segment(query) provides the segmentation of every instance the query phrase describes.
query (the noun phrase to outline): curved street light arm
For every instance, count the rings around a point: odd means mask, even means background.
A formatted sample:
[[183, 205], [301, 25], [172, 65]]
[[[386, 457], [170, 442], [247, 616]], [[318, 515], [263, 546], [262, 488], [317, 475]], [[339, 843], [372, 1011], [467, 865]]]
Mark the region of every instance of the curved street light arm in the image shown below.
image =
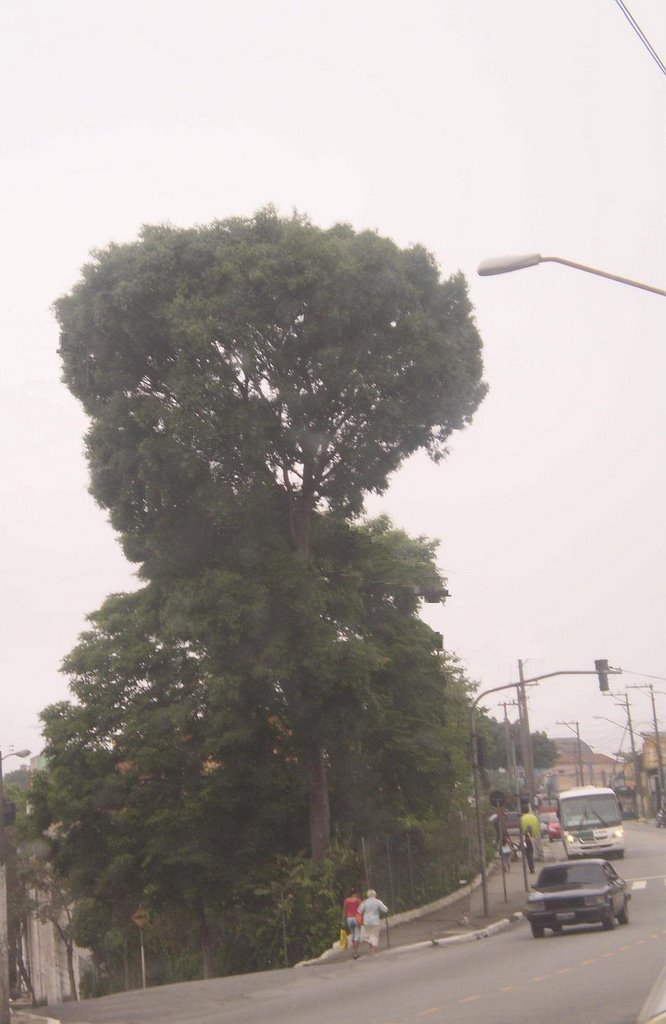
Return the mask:
[[543, 256], [539, 254], [527, 254], [515, 256], [499, 257], [484, 260], [478, 265], [477, 273], [481, 276], [489, 276], [516, 271], [547, 262], [553, 262], [620, 283], [666, 297], [666, 290], [596, 268], [563, 258], [555, 256]]
[[585, 265], [562, 258], [556, 257], [541, 257], [540, 262], [554, 262], [620, 283], [666, 297], [666, 290], [661, 289], [641, 282]]

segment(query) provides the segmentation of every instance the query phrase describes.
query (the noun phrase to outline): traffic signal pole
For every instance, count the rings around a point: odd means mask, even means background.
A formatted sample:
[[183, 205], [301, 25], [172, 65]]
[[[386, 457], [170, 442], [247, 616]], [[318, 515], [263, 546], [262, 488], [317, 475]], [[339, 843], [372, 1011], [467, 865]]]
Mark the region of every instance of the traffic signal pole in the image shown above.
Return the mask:
[[[564, 675], [596, 675], [602, 688], [602, 678], [599, 670], [563, 670], [525, 679], [522, 670], [522, 662], [519, 662], [519, 681], [492, 688], [479, 693], [474, 699], [470, 707], [470, 740], [477, 836], [480, 859], [480, 868], [483, 903], [483, 915], [487, 917], [489, 912], [484, 823], [482, 813], [479, 775], [478, 738], [475, 725], [475, 712], [480, 700], [489, 694], [515, 688], [520, 696], [527, 685], [535, 685], [544, 680]], [[618, 668], [604, 668], [604, 674], [620, 674], [622, 670]], [[531, 753], [531, 744], [528, 745]]]

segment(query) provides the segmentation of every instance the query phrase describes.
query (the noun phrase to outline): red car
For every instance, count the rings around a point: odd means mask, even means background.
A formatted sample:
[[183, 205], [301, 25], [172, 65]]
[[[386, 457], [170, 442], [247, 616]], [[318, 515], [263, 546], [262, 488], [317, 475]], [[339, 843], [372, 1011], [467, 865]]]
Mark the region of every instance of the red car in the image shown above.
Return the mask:
[[540, 820], [541, 832], [543, 839], [547, 836], [550, 842], [561, 839], [561, 826], [557, 814], [554, 812], [545, 812], [540, 815]]

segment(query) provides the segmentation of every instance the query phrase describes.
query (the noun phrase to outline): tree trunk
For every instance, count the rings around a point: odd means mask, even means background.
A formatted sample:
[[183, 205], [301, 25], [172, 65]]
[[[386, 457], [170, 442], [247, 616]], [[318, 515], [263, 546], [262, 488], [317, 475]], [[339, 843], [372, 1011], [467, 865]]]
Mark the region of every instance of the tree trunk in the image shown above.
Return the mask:
[[[309, 781], [310, 843], [312, 858], [317, 861], [322, 860], [326, 854], [330, 845], [330, 807], [324, 750], [318, 745], [307, 765]], [[290, 527], [292, 543], [298, 556], [307, 561], [310, 557], [310, 534], [313, 505], [311, 472], [307, 464], [304, 468], [303, 487], [301, 492], [293, 501], [290, 508]]]
[[69, 984], [69, 995], [65, 1001], [78, 1001], [77, 987], [74, 969], [74, 942], [70, 935], [69, 927], [65, 930], [61, 925], [54, 921], [54, 926], [66, 950], [66, 954]]
[[70, 991], [69, 999], [72, 1001], [78, 1001], [78, 997], [76, 981], [74, 969], [74, 955], [73, 942], [68, 940], [66, 947], [67, 957], [67, 963]]
[[319, 746], [308, 764], [310, 809], [310, 829], [311, 855], [316, 862], [324, 858], [330, 845], [330, 811], [328, 785], [324, 750]]
[[31, 1005], [35, 1006], [35, 996], [30, 973], [23, 958], [23, 936], [27, 936], [28, 932], [27, 917], [23, 916], [16, 934], [16, 962], [18, 977], [23, 983], [28, 992], [31, 1001]]
[[301, 493], [292, 502], [290, 509], [290, 531], [292, 544], [298, 556], [307, 561], [310, 556], [310, 534], [312, 510], [312, 499]]

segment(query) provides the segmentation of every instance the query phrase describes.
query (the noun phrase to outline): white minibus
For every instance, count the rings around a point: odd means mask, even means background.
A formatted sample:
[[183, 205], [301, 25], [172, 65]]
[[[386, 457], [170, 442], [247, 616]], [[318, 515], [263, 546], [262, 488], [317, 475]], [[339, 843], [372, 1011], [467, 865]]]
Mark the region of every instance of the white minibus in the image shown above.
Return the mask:
[[616, 795], [612, 789], [588, 786], [565, 791], [559, 794], [559, 815], [562, 833], [562, 840], [567, 858], [586, 856], [603, 857], [624, 857], [625, 849], [624, 829], [620, 809]]

